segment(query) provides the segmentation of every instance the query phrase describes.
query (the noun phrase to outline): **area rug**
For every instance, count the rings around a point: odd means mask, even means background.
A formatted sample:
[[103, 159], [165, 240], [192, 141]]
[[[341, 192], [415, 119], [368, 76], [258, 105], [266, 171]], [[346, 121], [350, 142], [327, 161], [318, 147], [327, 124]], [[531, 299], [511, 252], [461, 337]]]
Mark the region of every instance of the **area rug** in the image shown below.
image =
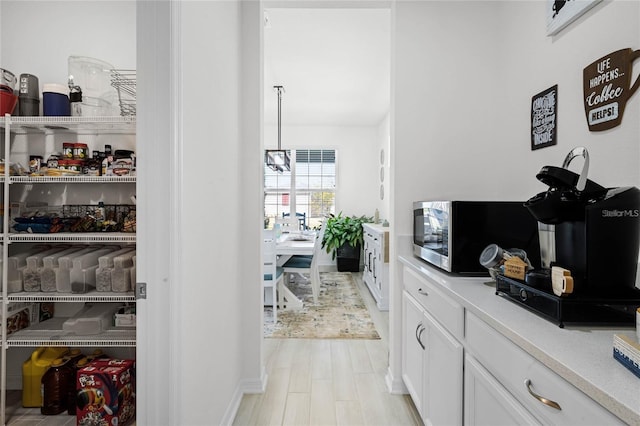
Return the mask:
[[264, 336], [272, 338], [348, 339], [381, 339], [371, 318], [353, 277], [350, 272], [320, 272], [321, 288], [317, 304], [313, 302], [311, 285], [308, 280], [299, 278], [293, 283], [287, 284], [291, 291], [303, 301], [303, 308], [299, 310], [278, 310], [277, 323], [273, 325], [271, 308], [265, 308], [265, 319]]

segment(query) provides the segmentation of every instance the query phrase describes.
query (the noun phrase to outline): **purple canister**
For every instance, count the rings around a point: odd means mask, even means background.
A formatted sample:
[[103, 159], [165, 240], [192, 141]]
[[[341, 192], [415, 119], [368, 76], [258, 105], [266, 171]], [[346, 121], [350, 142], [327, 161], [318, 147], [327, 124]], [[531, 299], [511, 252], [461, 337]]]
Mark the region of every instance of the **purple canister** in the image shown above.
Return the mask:
[[43, 85], [43, 116], [70, 116], [70, 112], [69, 89], [67, 85], [52, 83]]

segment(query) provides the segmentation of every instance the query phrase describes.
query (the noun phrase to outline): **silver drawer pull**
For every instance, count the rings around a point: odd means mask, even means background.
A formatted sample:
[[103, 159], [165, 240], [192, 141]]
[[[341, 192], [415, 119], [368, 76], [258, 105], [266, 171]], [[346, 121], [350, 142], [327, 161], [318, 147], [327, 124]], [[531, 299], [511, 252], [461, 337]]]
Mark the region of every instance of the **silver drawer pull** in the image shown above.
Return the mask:
[[526, 386], [529, 393], [535, 398], [544, 404], [558, 410], [562, 410], [561, 409], [560, 405], [556, 402], [552, 400], [547, 399], [539, 395], [532, 391], [531, 387], [531, 383], [530, 379], [525, 379], [525, 386]]
[[419, 288], [418, 291], [419, 294], [426, 296], [428, 296], [428, 293], [425, 291], [421, 289], [423, 288]]

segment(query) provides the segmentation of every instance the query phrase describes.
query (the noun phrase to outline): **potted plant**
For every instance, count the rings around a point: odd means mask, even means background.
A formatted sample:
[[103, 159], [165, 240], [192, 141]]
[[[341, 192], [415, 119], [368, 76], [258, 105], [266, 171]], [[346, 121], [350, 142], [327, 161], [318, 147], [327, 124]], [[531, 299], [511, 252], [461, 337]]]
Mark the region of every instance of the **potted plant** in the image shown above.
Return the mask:
[[338, 271], [346, 271], [355, 272], [359, 271], [361, 249], [363, 242], [363, 232], [362, 223], [372, 222], [372, 218], [364, 216], [343, 216], [341, 211], [338, 215], [330, 215], [326, 222], [322, 243], [322, 247], [328, 253], [332, 254], [332, 259], [337, 259], [337, 267]]

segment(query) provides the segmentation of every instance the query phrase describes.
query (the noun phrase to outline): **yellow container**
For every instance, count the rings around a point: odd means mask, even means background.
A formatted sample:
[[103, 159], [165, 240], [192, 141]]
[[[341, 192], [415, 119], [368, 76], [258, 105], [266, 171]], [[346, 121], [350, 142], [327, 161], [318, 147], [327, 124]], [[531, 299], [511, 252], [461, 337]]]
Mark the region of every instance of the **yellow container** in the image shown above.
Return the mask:
[[41, 382], [42, 377], [53, 361], [57, 358], [61, 357], [69, 352], [68, 347], [38, 347], [27, 360], [23, 362], [22, 371], [23, 375], [22, 398], [24, 407], [42, 407]]

